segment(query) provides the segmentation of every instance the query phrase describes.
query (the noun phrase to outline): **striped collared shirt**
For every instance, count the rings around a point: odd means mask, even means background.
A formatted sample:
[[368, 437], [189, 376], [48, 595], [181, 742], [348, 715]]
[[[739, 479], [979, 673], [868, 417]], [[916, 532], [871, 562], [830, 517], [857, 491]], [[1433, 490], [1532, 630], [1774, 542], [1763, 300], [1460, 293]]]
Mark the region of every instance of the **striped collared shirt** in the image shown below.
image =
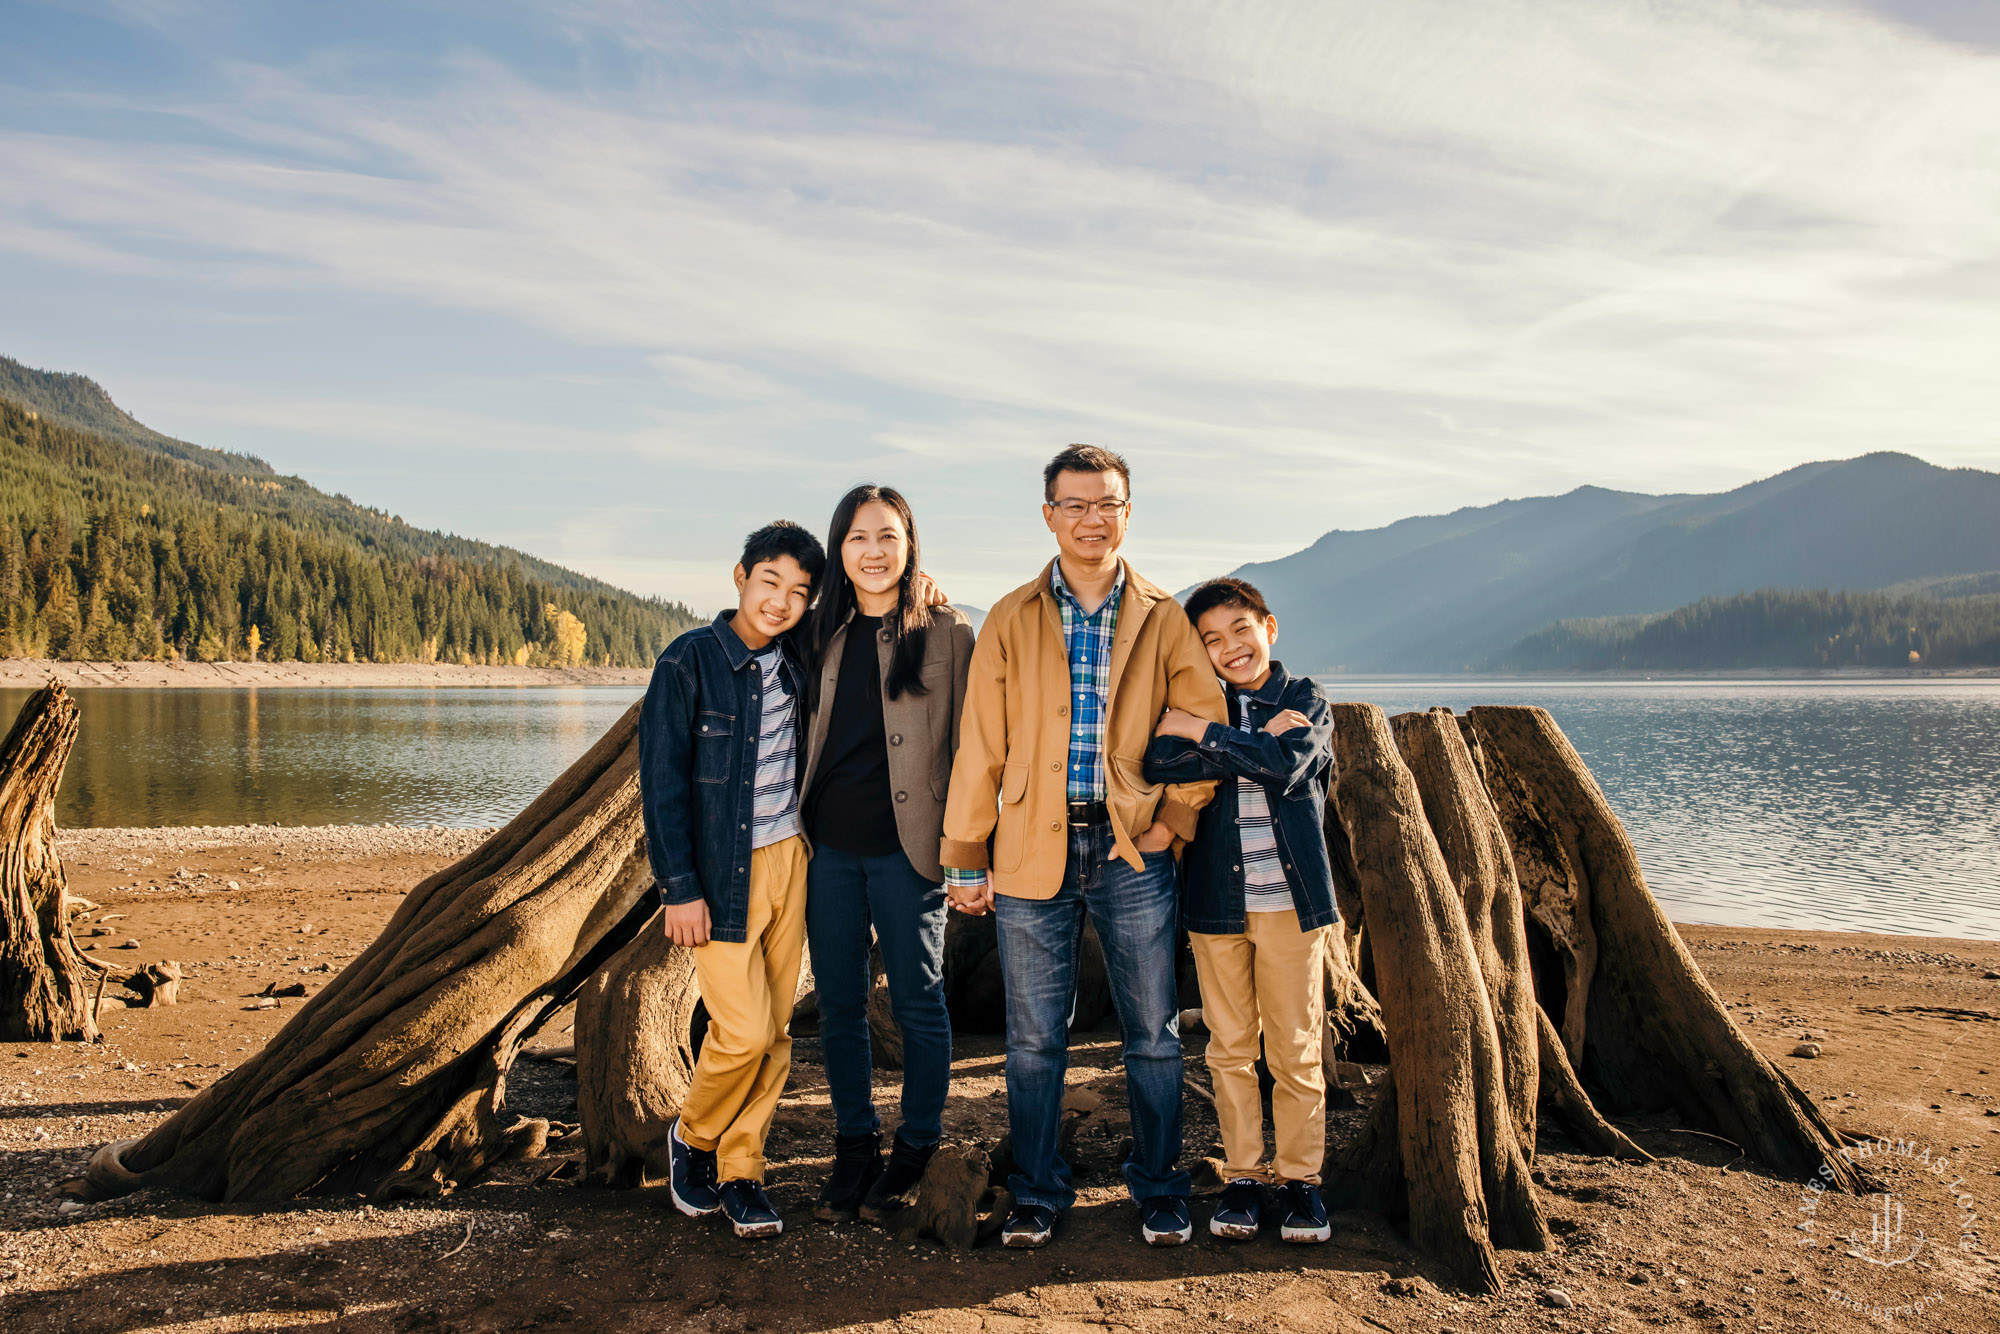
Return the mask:
[[760, 722], [753, 799], [753, 848], [762, 848], [800, 833], [796, 775], [797, 737], [795, 718], [797, 698], [781, 649], [774, 644], [768, 651], [755, 656], [761, 687]]
[[1112, 648], [1125, 582], [1125, 568], [1121, 560], [1110, 593], [1096, 611], [1087, 615], [1064, 581], [1059, 560], [1052, 565], [1051, 584], [1059, 606], [1070, 675], [1070, 730], [1068, 752], [1067, 800], [1071, 802], [1103, 801], [1107, 793], [1104, 748]]
[[[1292, 911], [1295, 907], [1278, 848], [1268, 796], [1262, 785], [1251, 778], [1239, 776], [1237, 820], [1246, 912]], [[1254, 733], [1246, 693], [1231, 692], [1238, 712], [1238, 728], [1247, 733]]]

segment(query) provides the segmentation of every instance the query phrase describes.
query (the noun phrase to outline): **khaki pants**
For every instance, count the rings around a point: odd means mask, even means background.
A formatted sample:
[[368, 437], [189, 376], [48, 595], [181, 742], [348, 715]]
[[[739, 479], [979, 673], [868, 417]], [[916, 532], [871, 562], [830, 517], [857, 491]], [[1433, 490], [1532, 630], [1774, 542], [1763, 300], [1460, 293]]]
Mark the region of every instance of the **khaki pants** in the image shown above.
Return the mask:
[[792, 1045], [788, 1028], [800, 972], [805, 926], [807, 852], [802, 839], [796, 836], [751, 852], [747, 939], [744, 943], [712, 941], [693, 950], [697, 977], [710, 1022], [681, 1113], [681, 1134], [689, 1146], [718, 1153], [718, 1180], [765, 1178], [764, 1143], [789, 1073]]
[[[1321, 1031], [1325, 1023], [1323, 966], [1329, 926], [1302, 933], [1294, 911], [1247, 913], [1244, 934], [1189, 934], [1199, 979], [1204, 1023], [1211, 1033], [1205, 1057], [1211, 1074], [1227, 1165], [1223, 1176], [1319, 1183], [1326, 1136]], [[1256, 1066], [1262, 1037], [1262, 1055], [1275, 1082], [1272, 1103], [1276, 1150], [1268, 1172], [1264, 1168], [1262, 1107]]]

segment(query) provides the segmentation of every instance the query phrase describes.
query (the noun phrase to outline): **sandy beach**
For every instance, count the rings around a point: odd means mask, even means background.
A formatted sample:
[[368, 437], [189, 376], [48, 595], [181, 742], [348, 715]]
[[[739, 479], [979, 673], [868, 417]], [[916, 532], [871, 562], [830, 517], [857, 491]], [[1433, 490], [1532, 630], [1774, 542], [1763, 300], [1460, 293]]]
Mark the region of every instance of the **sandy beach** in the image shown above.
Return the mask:
[[[659, 1188], [620, 1192], [545, 1178], [554, 1160], [509, 1164], [494, 1181], [436, 1200], [380, 1208], [337, 1197], [273, 1206], [213, 1204], [156, 1190], [63, 1212], [56, 1190], [106, 1140], [137, 1136], [270, 1039], [300, 1001], [258, 1010], [253, 997], [272, 983], [319, 989], [373, 938], [413, 883], [476, 846], [482, 830], [260, 827], [66, 831], [59, 843], [74, 891], [98, 905], [78, 935], [123, 964], [175, 958], [189, 969], [177, 1008], [106, 1010], [104, 1043], [0, 1045], [0, 1323], [8, 1331], [508, 1330], [1204, 1331], [1225, 1328], [1436, 1334], [1440, 1331], [1881, 1330], [1875, 1307], [1908, 1329], [2000, 1329], [2000, 1273], [1983, 1222], [2000, 1208], [2000, 943], [1688, 925], [1682, 935], [1745, 1031], [1845, 1130], [1921, 1146], [1947, 1174], [1898, 1158], [1887, 1173], [1925, 1247], [1910, 1264], [1886, 1268], [1849, 1257], [1847, 1244], [1802, 1246], [1802, 1184], [1746, 1164], [1731, 1146], [1657, 1116], [1619, 1122], [1658, 1162], [1632, 1167], [1585, 1156], [1545, 1123], [1535, 1171], [1558, 1244], [1548, 1253], [1501, 1252], [1507, 1290], [1492, 1298], [1460, 1297], [1379, 1217], [1342, 1213], [1327, 1247], [1287, 1247], [1272, 1236], [1230, 1247], [1206, 1237], [1169, 1252], [1140, 1244], [1116, 1166], [1125, 1113], [1115, 1031], [1079, 1035], [1069, 1081], [1103, 1093], [1106, 1106], [1078, 1141], [1080, 1200], [1047, 1250], [954, 1252], [861, 1226], [815, 1224], [808, 1211], [828, 1160], [831, 1124], [816, 1034], [800, 1033], [789, 1092], [770, 1145], [772, 1192], [789, 1225], [776, 1243], [749, 1243], [663, 1208]], [[997, 1036], [960, 1035], [946, 1136], [992, 1144], [1005, 1129], [1003, 1049]], [[573, 1121], [574, 1071], [559, 1062], [527, 1060], [509, 1081], [509, 1110]], [[1819, 1238], [1869, 1229], [1869, 1201], [1840, 1199], [1818, 1205]], [[1185, 1101], [1190, 1157], [1218, 1152], [1213, 1110], [1192, 1092]], [[1335, 1146], [1356, 1134], [1374, 1089], [1330, 1115]], [[1202, 1034], [1185, 1036], [1191, 1082], [1205, 1083]], [[876, 1100], [893, 1122], [897, 1076], [877, 1072]], [[544, 1048], [570, 1043], [565, 1014], [535, 1040]], [[1807, 1039], [1822, 1047], [1816, 1060], [1789, 1054]]]

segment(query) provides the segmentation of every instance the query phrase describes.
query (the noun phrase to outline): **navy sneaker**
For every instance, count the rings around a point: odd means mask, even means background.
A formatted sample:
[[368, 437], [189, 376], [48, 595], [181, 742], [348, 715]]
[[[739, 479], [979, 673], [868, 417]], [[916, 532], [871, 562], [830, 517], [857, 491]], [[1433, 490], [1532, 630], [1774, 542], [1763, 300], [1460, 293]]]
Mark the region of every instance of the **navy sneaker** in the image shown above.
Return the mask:
[[711, 1150], [697, 1150], [681, 1138], [679, 1118], [670, 1129], [670, 1145], [671, 1167], [669, 1187], [671, 1200], [678, 1211], [690, 1217], [700, 1217], [714, 1214], [721, 1205], [716, 1186], [716, 1154]]
[[862, 1221], [879, 1224], [892, 1221], [906, 1204], [908, 1195], [916, 1187], [936, 1149], [936, 1144], [920, 1147], [911, 1145], [898, 1134], [895, 1139], [885, 1168], [869, 1189], [857, 1210]]
[[1281, 1234], [1283, 1240], [1290, 1243], [1313, 1244], [1326, 1242], [1331, 1234], [1329, 1218], [1318, 1188], [1310, 1183], [1293, 1181], [1284, 1183], [1279, 1189], [1280, 1205], [1284, 1212]]
[[1169, 1246], [1183, 1244], [1191, 1239], [1193, 1232], [1187, 1199], [1181, 1196], [1161, 1195], [1148, 1198], [1141, 1205], [1142, 1237], [1151, 1246]]
[[1037, 1248], [1047, 1244], [1050, 1239], [1055, 1219], [1055, 1211], [1038, 1204], [1017, 1205], [1010, 1213], [1002, 1230], [1003, 1246], [1011, 1248]]
[[1263, 1186], [1257, 1180], [1245, 1177], [1232, 1179], [1227, 1184], [1211, 1217], [1209, 1228], [1212, 1235], [1225, 1239], [1242, 1240], [1254, 1238], [1259, 1231], [1264, 1200]]
[[782, 1219], [770, 1202], [760, 1182], [745, 1177], [723, 1183], [719, 1191], [721, 1209], [728, 1218], [736, 1235], [741, 1238], [753, 1238], [779, 1235], [783, 1228]]
[[879, 1131], [852, 1136], [836, 1136], [834, 1161], [830, 1175], [822, 1187], [814, 1209], [814, 1216], [824, 1222], [853, 1221], [870, 1189], [883, 1172]]

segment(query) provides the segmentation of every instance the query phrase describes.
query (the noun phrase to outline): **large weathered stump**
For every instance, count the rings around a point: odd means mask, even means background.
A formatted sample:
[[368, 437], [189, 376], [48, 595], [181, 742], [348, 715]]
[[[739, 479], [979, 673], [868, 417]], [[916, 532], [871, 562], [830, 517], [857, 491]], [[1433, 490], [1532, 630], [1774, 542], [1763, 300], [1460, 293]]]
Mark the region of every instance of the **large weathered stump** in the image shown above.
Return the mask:
[[[1384, 1211], [1406, 1216], [1412, 1241], [1438, 1258], [1458, 1282], [1473, 1291], [1498, 1291], [1500, 1280], [1493, 1245], [1546, 1248], [1548, 1238], [1508, 1101], [1499, 1034], [1462, 901], [1425, 815], [1422, 797], [1380, 709], [1367, 704], [1334, 704], [1335, 805], [1345, 829], [1379, 985], [1376, 991], [1388, 1037], [1402, 1201], [1383, 1201]], [[1386, 1147], [1386, 1111], [1375, 1118], [1376, 1152]], [[1391, 1186], [1399, 1174], [1378, 1164], [1376, 1178]]]
[[28, 699], [0, 747], [0, 1041], [99, 1040], [91, 996], [96, 978], [73, 941], [64, 873], [54, 845], [56, 795], [78, 732], [78, 709], [64, 687], [53, 681]]
[[1745, 1155], [1800, 1178], [1822, 1170], [1844, 1190], [1864, 1185], [1860, 1172], [1841, 1155], [1839, 1137], [1804, 1092], [1754, 1047], [1734, 1024], [1650, 892], [1628, 836], [1584, 762], [1545, 709], [1486, 705], [1468, 711], [1498, 804], [1511, 810], [1508, 832], [1518, 861], [1534, 858], [1571, 882], [1560, 900], [1577, 921], [1552, 912], [1556, 931], [1594, 942], [1594, 959], [1579, 958], [1566, 972], [1571, 990], [1563, 1001], [1563, 1038], [1594, 1098], [1614, 1110], [1645, 1111], [1673, 1108], [1699, 1126], [1738, 1145]]
[[671, 1168], [668, 1134], [689, 1091], [697, 1052], [695, 1032], [699, 993], [692, 950], [672, 944], [654, 916], [633, 940], [586, 982], [578, 998], [575, 1024], [579, 1115], [585, 1146], [585, 1172], [619, 1188], [641, 1185], [648, 1177], [664, 1177]]
[[526, 810], [464, 859], [415, 886], [376, 941], [305, 1005], [258, 1054], [192, 1099], [144, 1138], [105, 1146], [72, 1192], [101, 1199], [150, 1185], [171, 1185], [212, 1200], [276, 1201], [312, 1190], [392, 1194], [433, 1193], [472, 1179], [508, 1154], [533, 1150], [547, 1134], [537, 1122], [508, 1127], [502, 1120], [505, 1076], [521, 1045], [638, 928], [652, 884], [642, 842], [635, 706]]
[[1532, 1158], [1536, 1136], [1536, 1106], [1539, 1092], [1538, 1013], [1530, 970], [1520, 895], [1508, 843], [1455, 718], [1447, 709], [1403, 714], [1391, 720], [1394, 735], [1421, 794], [1425, 816], [1458, 889], [1468, 932], [1494, 1014], [1506, 1099], [1522, 1152]]

